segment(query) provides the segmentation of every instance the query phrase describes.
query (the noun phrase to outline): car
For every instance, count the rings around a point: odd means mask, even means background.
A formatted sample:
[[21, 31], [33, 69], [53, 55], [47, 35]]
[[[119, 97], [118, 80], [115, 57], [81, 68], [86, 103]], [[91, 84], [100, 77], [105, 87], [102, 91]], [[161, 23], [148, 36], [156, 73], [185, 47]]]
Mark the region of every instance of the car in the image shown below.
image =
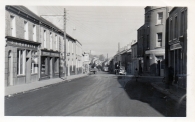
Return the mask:
[[105, 67], [102, 69], [106, 72], [108, 72], [108, 67]]
[[126, 75], [125, 67], [120, 67], [119, 71], [119, 75]]

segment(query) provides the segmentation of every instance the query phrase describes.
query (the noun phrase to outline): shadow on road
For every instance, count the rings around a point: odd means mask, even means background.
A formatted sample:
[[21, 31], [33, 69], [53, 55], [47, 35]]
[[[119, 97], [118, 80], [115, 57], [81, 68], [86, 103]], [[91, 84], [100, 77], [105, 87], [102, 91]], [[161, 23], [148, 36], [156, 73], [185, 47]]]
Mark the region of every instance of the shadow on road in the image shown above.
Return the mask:
[[[163, 115], [169, 117], [186, 117], [186, 108], [185, 106], [181, 106], [179, 109], [177, 106], [177, 102], [164, 95], [164, 94], [158, 91], [154, 88], [153, 87], [150, 83], [151, 82], [142, 82], [142, 81], [140, 78], [138, 82], [135, 81], [135, 78], [131, 78], [130, 80], [125, 80], [125, 76], [118, 76], [118, 81], [121, 86], [126, 92], [130, 99], [132, 99], [147, 103], [152, 107]], [[129, 81], [126, 83], [125, 85], [125, 81]]]

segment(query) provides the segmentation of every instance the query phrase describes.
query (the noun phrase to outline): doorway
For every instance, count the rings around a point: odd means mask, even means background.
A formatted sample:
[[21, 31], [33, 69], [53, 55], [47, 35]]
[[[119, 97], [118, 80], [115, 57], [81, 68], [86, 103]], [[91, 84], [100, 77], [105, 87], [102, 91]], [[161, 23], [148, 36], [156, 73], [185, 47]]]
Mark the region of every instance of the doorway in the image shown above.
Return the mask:
[[8, 75], [7, 86], [9, 86], [13, 85], [13, 64], [12, 66], [13, 62], [13, 58], [11, 50], [8, 52]]
[[50, 57], [50, 78], [53, 78], [53, 59], [54, 58]]
[[31, 80], [31, 62], [30, 57], [31, 59], [30, 54], [30, 50], [26, 50], [26, 69], [25, 67], [26, 71], [26, 83], [30, 82]]

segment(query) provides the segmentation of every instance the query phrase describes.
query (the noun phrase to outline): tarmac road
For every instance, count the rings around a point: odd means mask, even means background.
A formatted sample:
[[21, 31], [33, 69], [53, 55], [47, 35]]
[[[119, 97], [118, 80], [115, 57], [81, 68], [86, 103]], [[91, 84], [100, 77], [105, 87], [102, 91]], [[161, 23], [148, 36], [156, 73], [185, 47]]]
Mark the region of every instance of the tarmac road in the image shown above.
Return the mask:
[[[97, 72], [99, 73], [69, 81], [71, 82], [65, 82], [37, 90], [38, 91], [33, 91], [7, 98], [5, 98], [5, 115], [8, 116], [126, 116], [130, 117], [134, 116], [139, 117], [151, 117], [174, 116], [185, 116], [185, 112], [184, 108], [177, 109], [176, 105], [173, 101], [167, 98], [163, 99], [164, 95], [152, 88], [152, 86], [148, 83], [134, 82], [136, 81], [132, 79], [114, 75], [115, 74], [109, 74], [105, 72]], [[124, 83], [129, 81], [125, 88], [124, 87]], [[184, 112], [180, 112], [183, 110]]]

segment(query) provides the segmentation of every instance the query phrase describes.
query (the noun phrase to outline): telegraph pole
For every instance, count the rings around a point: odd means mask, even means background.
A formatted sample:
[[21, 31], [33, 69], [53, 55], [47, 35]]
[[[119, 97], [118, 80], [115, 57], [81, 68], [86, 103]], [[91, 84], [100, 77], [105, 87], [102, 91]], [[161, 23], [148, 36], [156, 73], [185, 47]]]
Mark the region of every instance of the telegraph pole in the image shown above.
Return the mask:
[[64, 76], [64, 80], [66, 80], [67, 79], [66, 74], [66, 67], [67, 69], [66, 64], [67, 60], [66, 55], [66, 8], [64, 8], [64, 74], [65, 72]]

